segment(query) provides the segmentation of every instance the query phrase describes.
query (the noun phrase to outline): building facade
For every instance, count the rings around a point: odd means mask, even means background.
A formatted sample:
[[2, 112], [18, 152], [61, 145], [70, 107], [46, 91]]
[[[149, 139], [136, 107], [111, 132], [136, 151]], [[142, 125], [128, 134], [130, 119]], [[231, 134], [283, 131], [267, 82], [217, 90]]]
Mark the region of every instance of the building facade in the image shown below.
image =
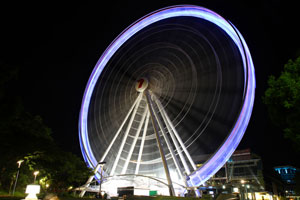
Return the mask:
[[295, 176], [298, 170], [295, 167], [291, 166], [276, 166], [278, 167], [274, 167], [274, 169], [279, 175], [281, 179], [284, 183], [284, 189], [287, 197], [288, 196], [294, 196], [296, 195], [295, 188], [296, 187]]
[[[263, 174], [263, 168], [261, 158], [257, 155], [253, 154], [248, 148], [244, 150], [236, 150], [231, 157], [226, 163], [210, 180], [206, 182], [206, 185], [200, 188], [203, 194], [209, 194], [218, 199], [229, 199], [262, 200], [273, 200], [273, 195], [265, 190], [265, 184]], [[201, 160], [198, 162], [201, 163]]]

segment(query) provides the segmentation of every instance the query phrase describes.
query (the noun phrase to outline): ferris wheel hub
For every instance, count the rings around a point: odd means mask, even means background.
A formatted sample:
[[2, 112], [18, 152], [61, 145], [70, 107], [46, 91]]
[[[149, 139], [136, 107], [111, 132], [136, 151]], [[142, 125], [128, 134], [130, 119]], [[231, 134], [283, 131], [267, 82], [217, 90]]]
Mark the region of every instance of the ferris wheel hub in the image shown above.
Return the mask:
[[136, 83], [135, 87], [138, 92], [142, 92], [148, 88], [149, 83], [147, 79], [148, 78], [143, 77], [141, 78], [139, 78], [136, 82]]

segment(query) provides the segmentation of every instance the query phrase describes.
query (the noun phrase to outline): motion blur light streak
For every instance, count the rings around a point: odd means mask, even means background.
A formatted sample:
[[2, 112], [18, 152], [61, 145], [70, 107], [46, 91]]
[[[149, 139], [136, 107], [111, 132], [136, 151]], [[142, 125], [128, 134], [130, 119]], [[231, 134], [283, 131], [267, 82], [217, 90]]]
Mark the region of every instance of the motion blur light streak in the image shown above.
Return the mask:
[[157, 22], [167, 19], [178, 17], [193, 17], [205, 20], [217, 26], [229, 36], [235, 44], [240, 54], [241, 59], [243, 63], [244, 71], [243, 100], [240, 112], [235, 124], [227, 138], [212, 157], [203, 165], [191, 174], [188, 182], [189, 186], [198, 186], [208, 179], [222, 167], [237, 147], [242, 138], [251, 116], [253, 106], [255, 90], [255, 77], [253, 64], [249, 50], [242, 36], [234, 26], [226, 20], [216, 13], [208, 9], [201, 7], [189, 5], [180, 5], [178, 6], [173, 6], [161, 9], [151, 13], [144, 17], [138, 20], [121, 33], [109, 46], [98, 61], [91, 75], [87, 84], [83, 98], [79, 121], [79, 132], [80, 144], [83, 156], [88, 165], [92, 168], [95, 168], [99, 160], [96, 159], [91, 147], [88, 130], [88, 113], [95, 86], [102, 72], [107, 64], [120, 47], [127, 41], [131, 39], [135, 35], [145, 28]]

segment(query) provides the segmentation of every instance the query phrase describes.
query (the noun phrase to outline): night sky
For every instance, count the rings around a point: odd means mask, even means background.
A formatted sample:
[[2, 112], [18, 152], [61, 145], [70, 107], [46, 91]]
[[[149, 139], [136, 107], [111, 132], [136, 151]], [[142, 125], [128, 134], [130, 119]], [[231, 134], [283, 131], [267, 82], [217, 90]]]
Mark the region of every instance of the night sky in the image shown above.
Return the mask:
[[163, 7], [179, 4], [192, 4], [206, 7], [216, 12], [233, 23], [243, 35], [251, 52], [256, 72], [256, 79], [257, 83], [255, 103], [252, 116], [247, 131], [238, 149], [249, 148], [255, 153], [261, 156], [265, 166], [288, 165], [300, 166], [300, 162], [293, 150], [290, 142], [284, 139], [279, 130], [270, 124], [266, 108], [262, 102], [262, 96], [267, 86], [268, 75], [279, 75], [288, 59], [294, 59], [300, 55], [300, 33], [299, 24], [300, 18], [296, 11], [296, 5], [279, 0], [267, 1], [194, 1], [167, 1], [158, 3], [153, 1], [125, 1], [112, 1], [95, 4], [21, 4], [13, 3], [9, 5], [1, 5], [0, 19], [1, 32], [0, 47], [1, 51], [0, 62], [13, 66], [20, 66], [20, 94], [23, 98], [26, 109], [31, 113], [40, 115], [53, 132], [53, 136], [64, 149], [71, 151], [81, 156], [78, 137], [78, 119], [82, 98], [87, 81], [97, 61], [103, 52], [116, 36], [137, 19], [153, 11]]

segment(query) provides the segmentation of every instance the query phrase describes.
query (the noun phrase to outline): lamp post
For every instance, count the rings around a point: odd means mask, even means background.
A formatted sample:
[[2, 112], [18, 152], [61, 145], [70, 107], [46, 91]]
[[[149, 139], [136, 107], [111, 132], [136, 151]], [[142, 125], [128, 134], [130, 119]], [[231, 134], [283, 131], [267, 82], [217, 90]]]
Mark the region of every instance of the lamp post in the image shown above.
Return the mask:
[[102, 198], [102, 193], [101, 195], [102, 189], [101, 189], [103, 178], [103, 173], [102, 175], [103, 171], [103, 166], [107, 163], [104, 161], [102, 162], [97, 163], [100, 165], [101, 172], [100, 170], [100, 183], [99, 192], [99, 196], [100, 194]]
[[[250, 185], [247, 184], [246, 187], [246, 199], [248, 200], [248, 189], [250, 189]], [[251, 191], [250, 192], [251, 194]]]
[[33, 175], [34, 173], [34, 180], [33, 185], [35, 183], [37, 175], [39, 174], [39, 171], [34, 171]]
[[247, 188], [247, 184], [245, 188], [245, 185], [246, 181], [245, 180], [241, 180], [242, 187], [241, 190], [242, 199], [244, 199], [248, 200]]
[[20, 160], [16, 163], [18, 164], [18, 169], [16, 177], [16, 180], [14, 186], [12, 195], [14, 195], [16, 186], [17, 184], [19, 173], [21, 165], [24, 160]]

